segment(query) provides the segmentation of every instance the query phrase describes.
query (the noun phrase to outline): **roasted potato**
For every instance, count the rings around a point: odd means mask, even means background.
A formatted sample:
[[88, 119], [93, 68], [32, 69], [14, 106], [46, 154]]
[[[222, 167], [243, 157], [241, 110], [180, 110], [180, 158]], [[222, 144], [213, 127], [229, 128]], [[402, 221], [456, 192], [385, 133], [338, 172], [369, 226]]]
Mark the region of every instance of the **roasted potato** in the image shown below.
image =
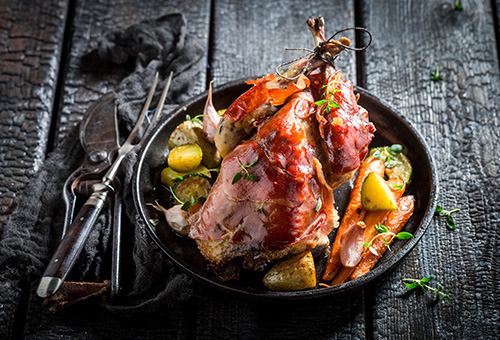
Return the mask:
[[169, 167], [178, 172], [190, 172], [196, 169], [200, 164], [202, 160], [203, 153], [201, 148], [196, 144], [183, 144], [172, 149], [168, 156], [168, 163]]
[[168, 144], [169, 149], [171, 150], [178, 146], [186, 144], [197, 144], [202, 150], [203, 155], [202, 164], [211, 169], [216, 168], [220, 165], [221, 157], [214, 144], [212, 144], [205, 139], [203, 135], [203, 127], [199, 123], [188, 120], [179, 125], [173, 132], [170, 137]]
[[275, 291], [292, 291], [308, 289], [316, 286], [316, 274], [314, 260], [310, 250], [307, 250], [291, 258], [278, 263], [266, 274], [263, 280], [263, 284], [269, 289]]

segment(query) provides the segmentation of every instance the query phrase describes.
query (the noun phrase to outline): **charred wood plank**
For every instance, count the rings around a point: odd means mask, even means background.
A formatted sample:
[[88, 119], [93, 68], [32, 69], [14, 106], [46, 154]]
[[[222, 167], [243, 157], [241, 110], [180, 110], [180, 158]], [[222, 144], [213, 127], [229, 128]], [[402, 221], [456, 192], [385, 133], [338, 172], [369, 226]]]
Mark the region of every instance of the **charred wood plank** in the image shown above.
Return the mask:
[[[421, 1], [417, 2], [377, 3], [366, 1], [361, 8], [365, 26], [373, 33], [375, 39], [363, 62], [367, 89], [384, 99], [397, 109], [420, 130], [433, 154], [438, 169], [440, 193], [438, 203], [447, 209], [462, 208], [455, 216], [457, 230], [448, 229], [444, 220], [436, 218], [419, 244], [392, 273], [373, 287], [375, 294], [373, 302], [373, 339], [432, 339], [471, 338], [492, 339], [497, 337], [500, 329], [499, 317], [498, 280], [500, 269], [497, 261], [500, 211], [500, 165], [498, 101], [500, 86], [499, 65], [491, 3], [487, 1], [461, 1], [464, 10], [455, 9], [453, 2]], [[401, 278], [421, 278], [431, 276], [443, 285], [451, 300], [434, 305], [432, 295], [419, 292], [409, 293], [401, 282]], [[432, 81], [430, 75], [438, 65], [443, 81]]]

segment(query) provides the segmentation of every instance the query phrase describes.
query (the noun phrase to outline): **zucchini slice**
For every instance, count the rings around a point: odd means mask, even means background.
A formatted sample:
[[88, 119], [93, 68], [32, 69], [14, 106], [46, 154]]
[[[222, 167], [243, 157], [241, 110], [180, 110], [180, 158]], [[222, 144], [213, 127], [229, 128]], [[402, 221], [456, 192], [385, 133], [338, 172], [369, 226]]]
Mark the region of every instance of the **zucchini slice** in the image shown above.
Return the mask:
[[198, 173], [194, 173], [186, 176], [180, 181], [174, 184], [173, 191], [177, 198], [184, 203], [189, 202], [197, 202], [202, 197], [207, 198], [211, 189], [211, 185], [208, 177], [202, 174]]
[[386, 168], [385, 173], [388, 178], [394, 178], [399, 177], [408, 184], [410, 184], [413, 176], [413, 171], [412, 166], [408, 158], [401, 152], [402, 146], [398, 144], [395, 144], [391, 146], [378, 147], [371, 150], [369, 154], [379, 159], [383, 160]]

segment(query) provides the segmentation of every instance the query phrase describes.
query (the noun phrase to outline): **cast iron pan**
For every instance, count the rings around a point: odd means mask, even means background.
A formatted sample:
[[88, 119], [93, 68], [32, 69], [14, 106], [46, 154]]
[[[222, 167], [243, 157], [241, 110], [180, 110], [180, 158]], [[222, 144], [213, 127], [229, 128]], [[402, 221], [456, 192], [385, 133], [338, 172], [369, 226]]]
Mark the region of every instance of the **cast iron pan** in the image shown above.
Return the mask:
[[[319, 298], [357, 289], [381, 277], [406, 256], [422, 237], [431, 221], [435, 208], [437, 192], [437, 179], [435, 167], [428, 149], [420, 134], [414, 129], [408, 121], [392, 109], [388, 105], [365, 90], [359, 87], [354, 90], [361, 95], [359, 103], [368, 110], [370, 121], [374, 123], [377, 130], [370, 147], [389, 145], [396, 143], [404, 145], [407, 149], [407, 155], [414, 167], [413, 180], [406, 193], [416, 196], [416, 207], [404, 230], [413, 234], [414, 238], [407, 240], [396, 240], [391, 247], [392, 251], [387, 251], [371, 272], [361, 278], [333, 287], [318, 287], [308, 290], [292, 292], [273, 292], [266, 289], [261, 282], [263, 274], [243, 271], [240, 281], [219, 282], [207, 267], [207, 262], [199, 252], [194, 241], [186, 237], [179, 236], [162, 220], [155, 228], [148, 221], [154, 217], [153, 212], [147, 204], [155, 201], [157, 193], [152, 189], [158, 185], [161, 169], [166, 166], [166, 159], [168, 152], [168, 139], [174, 128], [184, 121], [187, 113], [192, 117], [202, 113], [207, 93], [197, 96], [164, 117], [155, 130], [148, 138], [142, 151], [139, 156], [133, 190], [134, 200], [138, 212], [146, 223], [148, 232], [158, 245], [178, 267], [203, 283], [218, 290], [255, 299], [291, 300]], [[236, 81], [225, 85], [215, 90], [213, 94], [214, 105], [217, 109], [226, 108], [240, 95], [250, 87], [242, 81]], [[336, 206], [341, 218], [348, 202], [352, 183], [346, 183], [334, 191]], [[322, 274], [326, 257], [324, 249], [316, 249], [314, 252], [318, 281]], [[330, 237], [333, 241], [335, 230]]]

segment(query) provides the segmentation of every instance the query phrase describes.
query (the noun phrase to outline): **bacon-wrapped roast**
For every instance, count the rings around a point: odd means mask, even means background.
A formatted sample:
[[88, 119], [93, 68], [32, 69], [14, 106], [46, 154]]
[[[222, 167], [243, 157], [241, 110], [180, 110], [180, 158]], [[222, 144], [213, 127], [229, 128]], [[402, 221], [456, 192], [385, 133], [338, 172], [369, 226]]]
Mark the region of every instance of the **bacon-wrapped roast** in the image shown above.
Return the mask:
[[[345, 39], [340, 42], [323, 42], [321, 58], [317, 55], [307, 62], [308, 69], [303, 76], [294, 76], [303, 67], [297, 64], [286, 70], [293, 80], [270, 75], [253, 82], [254, 86], [234, 102], [219, 125], [218, 132], [224, 131], [229, 123], [238, 127], [235, 138], [241, 138], [241, 131], [245, 131], [245, 136], [257, 126], [257, 132], [247, 141], [229, 146], [225, 143], [220, 173], [204, 205], [189, 220], [191, 226], [190, 237], [195, 239], [202, 254], [216, 267], [221, 267], [238, 258], [243, 259], [243, 265], [254, 269], [261, 268], [268, 261], [318, 246], [329, 245], [328, 235], [338, 224], [338, 216], [334, 206], [333, 189], [351, 178], [354, 172], [364, 158], [375, 129], [368, 119], [368, 113], [358, 105], [350, 80], [343, 80], [340, 72], [324, 60], [332, 59], [349, 41]], [[316, 18], [313, 34], [318, 41], [323, 39], [323, 29]], [[219, 133], [219, 142], [215, 144], [220, 148], [222, 137]]]

